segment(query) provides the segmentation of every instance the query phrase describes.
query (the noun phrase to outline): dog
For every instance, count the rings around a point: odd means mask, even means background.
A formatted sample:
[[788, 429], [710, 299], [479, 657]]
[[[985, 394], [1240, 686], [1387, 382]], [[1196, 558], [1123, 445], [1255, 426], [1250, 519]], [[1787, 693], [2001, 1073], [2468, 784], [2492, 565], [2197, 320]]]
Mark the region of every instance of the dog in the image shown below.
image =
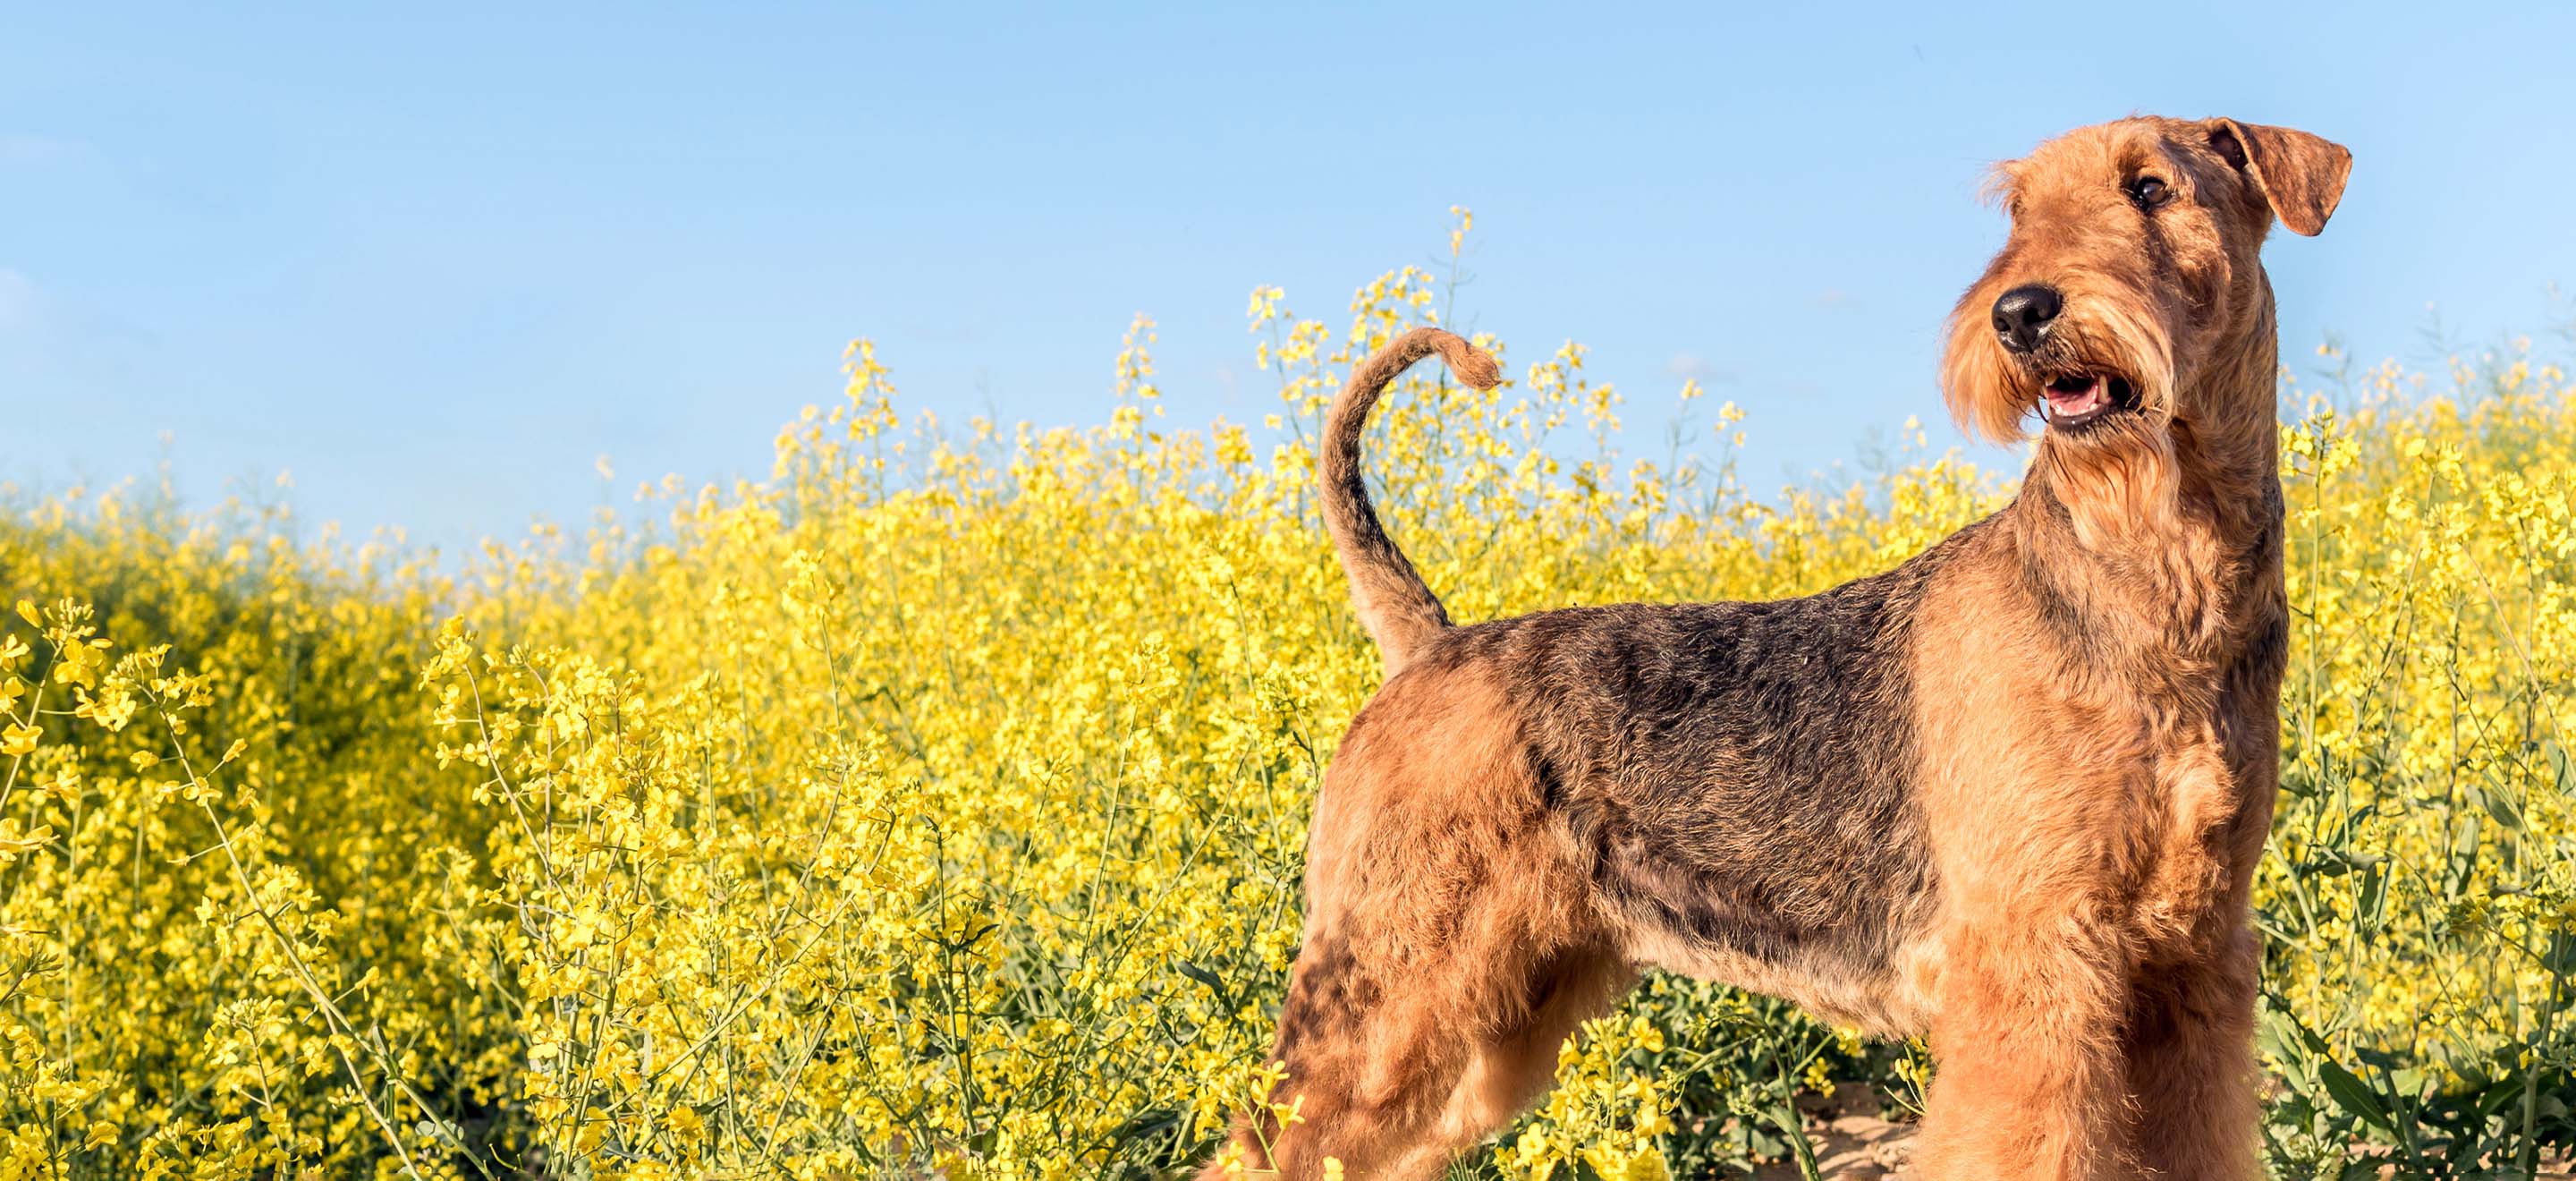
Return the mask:
[[2015, 500], [1890, 571], [1789, 601], [1577, 608], [1457, 627], [1373, 514], [1358, 462], [1366, 416], [1388, 382], [1431, 352], [1480, 389], [1500, 380], [1490, 357], [1435, 327], [1404, 333], [1358, 367], [1329, 410], [1319, 464], [1322, 515], [1388, 679], [1343, 738], [1314, 808], [1303, 936], [1278, 1024], [1276, 1093], [1301, 1119], [1248, 1116], [1233, 1131], [1244, 1163], [1289, 1177], [1422, 1177], [1510, 1120], [1545, 1089], [1562, 1042], [1652, 966], [1790, 999], [1825, 1019], [1883, 1036], [1928, 1035], [1937, 1063], [1913, 1167], [1927, 1179], [2258, 1178], [2252, 1032], [2259, 954], [2248, 894], [2274, 805], [2286, 632], [2273, 295], [2258, 254], [2273, 221], [2315, 236], [2340, 202], [2351, 154], [2314, 134], [2232, 120], [2137, 117], [2068, 132], [1994, 173], [2011, 234], [1948, 319], [1942, 389], [1961, 425], [2000, 442], [2040, 436]]

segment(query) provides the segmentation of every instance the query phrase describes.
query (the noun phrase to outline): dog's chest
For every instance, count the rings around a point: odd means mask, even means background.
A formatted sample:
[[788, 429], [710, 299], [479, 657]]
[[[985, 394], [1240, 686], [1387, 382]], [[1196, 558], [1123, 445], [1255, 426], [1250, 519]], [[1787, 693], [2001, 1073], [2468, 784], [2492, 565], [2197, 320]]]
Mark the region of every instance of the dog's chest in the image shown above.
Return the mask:
[[2148, 736], [2135, 796], [2123, 811], [2126, 877], [2133, 891], [2127, 912], [2140, 948], [2152, 959], [2187, 957], [2202, 943], [2233, 928], [2232, 910], [2239, 909], [2270, 819], [2274, 778], [2269, 761], [2277, 756], [2275, 730], [2235, 716], [2238, 704], [2223, 694], [2204, 711], [2179, 718]]

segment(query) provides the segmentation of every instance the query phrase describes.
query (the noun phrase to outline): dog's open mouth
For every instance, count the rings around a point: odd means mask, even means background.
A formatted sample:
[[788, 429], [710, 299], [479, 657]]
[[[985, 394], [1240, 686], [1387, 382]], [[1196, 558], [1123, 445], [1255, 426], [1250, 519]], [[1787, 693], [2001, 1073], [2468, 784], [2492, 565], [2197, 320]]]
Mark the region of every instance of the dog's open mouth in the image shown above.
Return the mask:
[[2116, 374], [2077, 372], [2058, 375], [2047, 381], [2041, 389], [2040, 408], [2048, 426], [2055, 429], [2072, 429], [2091, 425], [2111, 415], [2135, 409], [2137, 402], [2135, 387], [2126, 377]]

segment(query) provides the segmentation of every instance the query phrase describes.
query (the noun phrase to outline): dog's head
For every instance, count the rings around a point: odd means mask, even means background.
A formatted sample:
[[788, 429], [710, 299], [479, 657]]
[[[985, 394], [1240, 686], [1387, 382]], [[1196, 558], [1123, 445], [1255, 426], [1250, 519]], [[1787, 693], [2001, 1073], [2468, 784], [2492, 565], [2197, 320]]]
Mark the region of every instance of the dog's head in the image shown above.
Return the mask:
[[[2167, 450], [2175, 423], [2205, 435], [2272, 419], [2271, 306], [2258, 252], [2274, 218], [2303, 236], [2319, 233], [2338, 203], [2351, 162], [2346, 149], [2306, 132], [2223, 119], [2191, 120], [2140, 117], [2071, 131], [1996, 169], [1993, 188], [2013, 223], [2007, 243], [1951, 314], [1943, 377], [1945, 397], [1962, 424], [1999, 441], [2019, 440], [2032, 417], [2069, 456]], [[2234, 372], [2255, 355], [2264, 359], [2261, 374]]]

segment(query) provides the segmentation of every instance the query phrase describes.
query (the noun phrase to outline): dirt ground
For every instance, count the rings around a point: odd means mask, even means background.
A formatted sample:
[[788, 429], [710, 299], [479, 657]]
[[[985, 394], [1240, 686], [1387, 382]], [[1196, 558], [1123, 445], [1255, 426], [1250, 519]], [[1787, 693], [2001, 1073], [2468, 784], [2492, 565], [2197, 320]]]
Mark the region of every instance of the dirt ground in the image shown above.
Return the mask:
[[[1823, 1177], [1837, 1181], [1877, 1181], [1908, 1176], [1904, 1171], [1914, 1131], [1914, 1124], [1881, 1118], [1882, 1103], [1875, 1091], [1863, 1086], [1845, 1085], [1829, 1100], [1811, 1100], [1800, 1104], [1806, 1118], [1806, 1132]], [[1795, 1160], [1763, 1166], [1755, 1171], [1756, 1181], [1797, 1181], [1802, 1176]]]

